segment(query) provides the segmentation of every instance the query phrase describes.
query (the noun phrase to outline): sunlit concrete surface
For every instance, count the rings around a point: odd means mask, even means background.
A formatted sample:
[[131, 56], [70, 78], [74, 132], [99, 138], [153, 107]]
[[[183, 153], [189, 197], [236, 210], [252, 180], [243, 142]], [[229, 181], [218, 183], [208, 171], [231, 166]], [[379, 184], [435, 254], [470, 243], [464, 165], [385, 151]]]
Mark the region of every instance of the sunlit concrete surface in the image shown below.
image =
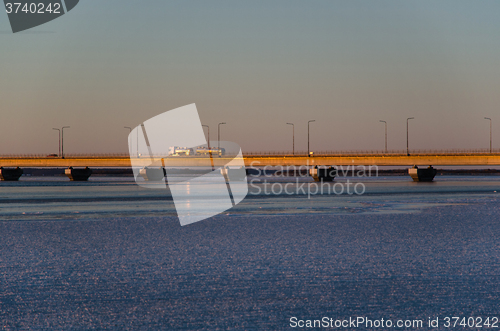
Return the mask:
[[[500, 165], [500, 153], [489, 154], [485, 153], [477, 154], [453, 154], [421, 154], [408, 156], [399, 154], [367, 154], [317, 155], [309, 157], [303, 155], [299, 156], [287, 155], [256, 155], [244, 156], [246, 167], [280, 166], [292, 166], [355, 165], [400, 166], [426, 166], [430, 165], [437, 166], [451, 166], [455, 165], [470, 166], [493, 166]], [[0, 167], [7, 167], [105, 167], [131, 167], [131, 161], [129, 157], [69, 157], [65, 158], [45, 157], [0, 157]], [[171, 157], [150, 159], [146, 157], [136, 159], [138, 164], [145, 166], [161, 166], [162, 162], [166, 166], [206, 166], [206, 157]], [[214, 167], [221, 167], [234, 158], [213, 157]]]

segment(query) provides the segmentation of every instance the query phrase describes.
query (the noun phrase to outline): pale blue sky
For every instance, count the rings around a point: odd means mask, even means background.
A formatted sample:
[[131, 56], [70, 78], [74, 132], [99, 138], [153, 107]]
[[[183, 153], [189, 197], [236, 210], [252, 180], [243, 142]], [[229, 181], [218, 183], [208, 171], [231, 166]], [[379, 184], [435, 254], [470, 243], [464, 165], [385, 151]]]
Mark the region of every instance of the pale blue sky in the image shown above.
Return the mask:
[[291, 129], [285, 122], [296, 123], [296, 150], [307, 149], [307, 121], [314, 118], [317, 122], [311, 124], [311, 150], [383, 150], [384, 132], [380, 118], [389, 122], [389, 149], [404, 149], [406, 144], [406, 117], [414, 116], [410, 129], [410, 147], [418, 149], [487, 148], [489, 143], [489, 125], [484, 116], [494, 119], [494, 146], [500, 147], [500, 1], [488, 1], [253, 1], [82, 0], [76, 8], [61, 18], [22, 33], [11, 34], [6, 14], [0, 14], [0, 138], [2, 142], [0, 153], [57, 153], [57, 134], [51, 127], [72, 126], [66, 131], [65, 148], [67, 153], [108, 152], [126, 152], [127, 130], [122, 126], [134, 126], [162, 112], [196, 102], [203, 123], [210, 125], [212, 138], [216, 137], [218, 122], [227, 122], [221, 133], [222, 139], [237, 142], [247, 151], [291, 150]]

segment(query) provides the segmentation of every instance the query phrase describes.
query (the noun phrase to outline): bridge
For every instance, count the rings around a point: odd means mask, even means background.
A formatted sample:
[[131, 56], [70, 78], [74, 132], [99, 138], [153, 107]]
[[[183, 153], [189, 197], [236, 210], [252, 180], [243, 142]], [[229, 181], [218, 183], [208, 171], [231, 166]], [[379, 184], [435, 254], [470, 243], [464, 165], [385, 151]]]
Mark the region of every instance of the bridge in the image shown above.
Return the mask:
[[[350, 165], [359, 166], [363, 165], [392, 166], [474, 166], [500, 166], [500, 153], [423, 153], [407, 155], [401, 154], [365, 153], [361, 154], [317, 154], [310, 157], [303, 155], [267, 155], [261, 154], [243, 155], [246, 167], [283, 166], [346, 166]], [[127, 156], [83, 156], [62, 158], [54, 157], [0, 157], [0, 167], [51, 168], [86, 167], [95, 168], [131, 168], [131, 159]], [[169, 157], [164, 159], [166, 166], [200, 166], [206, 164], [206, 158], [193, 156], [186, 157]], [[223, 157], [213, 157], [216, 166], [223, 166], [233, 158]], [[134, 159], [134, 164], [139, 164], [147, 167], [151, 162], [148, 157]]]
[[[353, 166], [425, 166], [500, 166], [500, 153], [421, 153], [408, 155], [400, 153], [362, 153], [358, 154], [317, 154], [309, 156], [305, 155], [267, 155], [261, 154], [243, 155], [245, 167], [261, 168], [266, 167], [294, 167], [304, 166], [308, 167]], [[130, 168], [133, 166], [152, 167], [152, 161], [147, 157], [131, 159], [127, 156], [82, 156], [80, 157], [0, 157], [0, 178], [15, 180], [22, 174], [21, 168]], [[179, 167], [194, 167], [207, 166], [207, 157], [187, 156], [167, 157], [155, 162], [153, 166]], [[426, 169], [409, 169], [409, 173], [415, 181], [424, 181], [424, 172], [426, 178], [434, 179], [433, 171]], [[73, 180], [80, 178], [86, 180], [91, 173], [88, 169], [83, 172], [79, 178], [79, 169], [66, 169], [66, 175]], [[223, 167], [234, 158], [225, 156], [211, 158], [212, 166], [218, 168]], [[327, 178], [326, 173], [319, 172], [319, 178], [310, 172], [315, 179]], [[7, 168], [18, 168], [11, 170]]]

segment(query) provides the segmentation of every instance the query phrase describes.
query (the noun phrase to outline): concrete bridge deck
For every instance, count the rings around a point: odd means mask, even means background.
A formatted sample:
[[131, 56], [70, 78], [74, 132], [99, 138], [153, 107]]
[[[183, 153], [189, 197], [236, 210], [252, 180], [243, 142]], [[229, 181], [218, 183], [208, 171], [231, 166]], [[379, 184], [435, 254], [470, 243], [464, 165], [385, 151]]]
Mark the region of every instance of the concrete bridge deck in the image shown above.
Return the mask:
[[[244, 156], [245, 164], [248, 167], [281, 166], [344, 166], [351, 165], [358, 166], [362, 165], [393, 166], [411, 166], [415, 165], [422, 166], [500, 166], [500, 153], [491, 154], [487, 153], [444, 153], [442, 154], [416, 154], [408, 156], [404, 154], [360, 154], [316, 155], [309, 157], [302, 155], [252, 155]], [[131, 161], [129, 157], [68, 157], [64, 158], [50, 157], [24, 157], [20, 158], [8, 157], [0, 157], [0, 167], [43, 168], [55, 168], [80, 167], [103, 168], [109, 167], [118, 168], [126, 168], [131, 167]], [[206, 166], [207, 159], [202, 157], [169, 157], [164, 159], [165, 166]], [[223, 166], [232, 159], [224, 157], [213, 157], [215, 167]], [[149, 166], [151, 162], [149, 158], [146, 157], [134, 160], [142, 166]]]

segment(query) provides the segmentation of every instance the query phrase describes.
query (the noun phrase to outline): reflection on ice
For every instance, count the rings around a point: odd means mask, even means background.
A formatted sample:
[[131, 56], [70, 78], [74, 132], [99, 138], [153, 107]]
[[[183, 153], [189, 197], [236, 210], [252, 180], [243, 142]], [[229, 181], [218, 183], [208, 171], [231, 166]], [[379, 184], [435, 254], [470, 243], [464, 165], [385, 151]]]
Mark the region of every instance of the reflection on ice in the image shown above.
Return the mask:
[[[362, 195], [351, 194], [307, 195], [307, 188], [313, 182], [294, 183], [295, 178], [279, 179], [283, 184], [290, 184], [289, 189], [294, 190], [297, 185], [305, 184], [306, 193], [289, 195], [284, 192], [280, 194], [265, 194], [265, 188], [276, 182], [256, 182], [249, 187], [249, 195], [238, 205], [233, 207], [232, 203], [226, 199], [228, 191], [222, 189], [226, 183], [221, 178], [221, 191], [226, 195], [218, 195], [213, 189], [213, 181], [201, 176], [190, 182], [181, 182], [171, 185], [170, 190], [151, 190], [137, 186], [132, 178], [124, 179], [97, 177], [86, 183], [77, 183], [59, 179], [38, 181], [33, 176], [14, 183], [4, 182], [0, 183], [0, 219], [5, 220], [62, 220], [97, 219], [127, 217], [177, 217], [176, 207], [181, 210], [190, 210], [186, 217], [198, 217], [193, 206], [197, 206], [202, 210], [210, 210], [214, 204], [224, 203], [230, 216], [245, 215], [304, 215], [308, 214], [321, 215], [381, 215], [395, 213], [415, 213], [431, 208], [461, 204], [476, 204], [499, 199], [500, 178], [488, 176], [470, 178], [448, 177], [429, 184], [413, 183], [407, 178], [379, 178], [375, 180], [365, 180], [366, 192]], [[181, 197], [187, 197], [174, 202], [170, 191], [172, 187]], [[346, 182], [342, 178], [335, 182]], [[231, 186], [233, 194], [237, 191]]]

